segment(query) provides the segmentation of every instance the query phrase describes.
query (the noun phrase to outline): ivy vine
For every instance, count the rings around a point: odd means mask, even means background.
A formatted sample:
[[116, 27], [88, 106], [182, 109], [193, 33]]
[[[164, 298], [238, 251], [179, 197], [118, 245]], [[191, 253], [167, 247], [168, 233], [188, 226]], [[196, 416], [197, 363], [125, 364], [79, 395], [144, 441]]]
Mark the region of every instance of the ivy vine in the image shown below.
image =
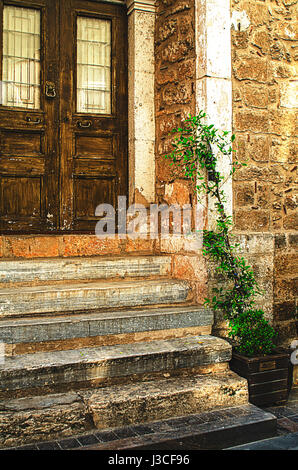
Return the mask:
[[[203, 230], [203, 254], [215, 263], [217, 272], [223, 274], [228, 281], [228, 287], [213, 288], [214, 296], [205, 300], [205, 303], [215, 310], [222, 311], [229, 326], [229, 335], [234, 342], [236, 351], [247, 356], [264, 355], [271, 353], [275, 347], [274, 341], [277, 335], [265, 317], [264, 311], [255, 307], [255, 296], [261, 293], [255, 278], [253, 270], [247, 263], [245, 259], [237, 254], [238, 243], [232, 243], [232, 217], [225, 211], [226, 198], [223, 186], [227, 179], [232, 177], [237, 170], [246, 164], [237, 161], [234, 155], [233, 144], [235, 136], [226, 131], [222, 132], [215, 128], [214, 124], [208, 125], [206, 121], [206, 113], [200, 111], [198, 115], [187, 117], [181, 126], [170, 131], [176, 135], [172, 143], [173, 151], [165, 157], [188, 179], [192, 181], [199, 200], [208, 197], [214, 201], [214, 208], [216, 215], [215, 230]], [[220, 153], [230, 164], [230, 170], [227, 176], [222, 175], [218, 169], [218, 157]]]

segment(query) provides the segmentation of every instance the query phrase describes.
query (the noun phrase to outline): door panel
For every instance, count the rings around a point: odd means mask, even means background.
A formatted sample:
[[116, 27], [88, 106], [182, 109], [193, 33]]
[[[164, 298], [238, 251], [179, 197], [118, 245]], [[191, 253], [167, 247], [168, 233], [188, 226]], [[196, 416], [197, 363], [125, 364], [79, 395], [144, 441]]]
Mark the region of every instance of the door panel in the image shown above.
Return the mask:
[[122, 7], [94, 1], [72, 0], [0, 0], [0, 23], [4, 25], [1, 34], [1, 75], [3, 84], [1, 95], [0, 118], [0, 227], [1, 233], [10, 232], [44, 233], [56, 231], [94, 232], [96, 223], [95, 210], [98, 204], [105, 203], [116, 205], [117, 196], [127, 194], [127, 104], [126, 13]]
[[58, 68], [53, 65], [57, 58], [57, 15], [56, 4], [50, 0], [27, 0], [23, 2], [17, 0], [8, 4], [0, 1], [1, 21], [1, 73], [2, 81], [0, 115], [0, 226], [1, 232], [11, 231], [30, 232], [50, 231], [58, 225], [58, 183], [57, 179], [58, 169], [58, 104], [51, 100], [45, 99], [43, 85], [45, 78], [57, 81]]
[[61, 39], [61, 98], [61, 185], [64, 189], [61, 198], [61, 227], [68, 230], [90, 231], [94, 233], [97, 218], [95, 212], [97, 205], [104, 202], [116, 206], [117, 195], [125, 195], [127, 191], [127, 122], [126, 43], [126, 12], [117, 6], [87, 1], [71, 0], [63, 3], [60, 17], [61, 25], [64, 35]]

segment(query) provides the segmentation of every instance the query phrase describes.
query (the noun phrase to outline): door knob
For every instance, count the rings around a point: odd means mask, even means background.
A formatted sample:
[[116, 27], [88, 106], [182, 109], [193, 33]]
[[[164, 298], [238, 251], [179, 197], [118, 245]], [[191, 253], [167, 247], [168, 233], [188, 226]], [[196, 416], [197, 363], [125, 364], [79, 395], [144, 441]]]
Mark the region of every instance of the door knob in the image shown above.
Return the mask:
[[54, 99], [56, 96], [56, 88], [55, 83], [51, 82], [46, 82], [45, 87], [45, 93], [46, 97], [50, 99]]

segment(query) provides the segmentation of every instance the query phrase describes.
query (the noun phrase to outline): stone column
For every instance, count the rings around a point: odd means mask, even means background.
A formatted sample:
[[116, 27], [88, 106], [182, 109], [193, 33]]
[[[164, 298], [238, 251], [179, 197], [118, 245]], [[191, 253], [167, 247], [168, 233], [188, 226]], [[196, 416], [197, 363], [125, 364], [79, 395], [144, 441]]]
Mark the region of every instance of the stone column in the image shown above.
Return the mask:
[[[232, 96], [231, 73], [231, 47], [230, 26], [231, 22], [230, 11], [230, 0], [195, 0], [196, 7], [195, 18], [196, 44], [196, 113], [203, 109], [207, 114], [209, 123], [214, 125], [221, 130], [232, 131]], [[223, 188], [227, 197], [226, 212], [232, 216], [232, 179], [229, 178]], [[226, 176], [230, 170], [230, 162], [224, 159], [220, 159], [218, 169]], [[212, 226], [213, 217], [211, 200], [208, 204], [208, 213], [209, 227]]]
[[154, 63], [154, 43], [155, 13], [154, 0], [145, 0], [139, 1], [127, 0], [128, 16], [128, 95], [129, 117], [129, 201], [146, 204], [155, 201], [155, 124], [154, 101], [154, 78], [155, 74]]

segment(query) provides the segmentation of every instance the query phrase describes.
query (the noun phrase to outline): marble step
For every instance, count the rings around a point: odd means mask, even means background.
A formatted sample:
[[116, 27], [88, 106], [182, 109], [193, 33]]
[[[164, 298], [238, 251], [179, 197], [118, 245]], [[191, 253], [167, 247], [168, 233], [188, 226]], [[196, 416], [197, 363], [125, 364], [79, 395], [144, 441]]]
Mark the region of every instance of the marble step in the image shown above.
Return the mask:
[[163, 276], [170, 274], [171, 270], [171, 257], [165, 256], [124, 256], [122, 257], [114, 257], [60, 258], [37, 259], [25, 260], [10, 260], [0, 261], [0, 284], [40, 282], [51, 281], [76, 280], [101, 279], [132, 277], [140, 277]]
[[0, 366], [0, 397], [15, 397], [33, 394], [38, 390], [40, 394], [84, 388], [91, 386], [104, 387], [116, 382], [123, 383], [132, 380], [141, 380], [148, 376], [153, 377], [166, 373], [177, 373], [194, 368], [199, 368], [203, 369], [211, 365], [226, 365], [231, 358], [231, 346], [226, 340], [207, 335], [165, 340], [160, 340], [101, 347], [20, 355], [13, 358], [7, 358]]
[[9, 316], [23, 316], [33, 314], [49, 314], [66, 312], [89, 311], [101, 309], [128, 307], [141, 307], [147, 305], [182, 303], [186, 301], [190, 290], [189, 285], [183, 281], [163, 279], [155, 280], [127, 280], [115, 281], [107, 280], [84, 282], [72, 282], [63, 284], [14, 287], [0, 289], [0, 319]]
[[[208, 375], [192, 374], [186, 377], [173, 377], [156, 380], [109, 386], [104, 388], [83, 390], [44, 396], [37, 396], [0, 401], [0, 449], [53, 439], [61, 439], [61, 446], [65, 445], [71, 448], [71, 443], [78, 442], [73, 436], [84, 442], [90, 442], [90, 432], [100, 442], [117, 439], [117, 431], [119, 438], [127, 432], [134, 430], [139, 435], [149, 434], [148, 438], [134, 443], [136, 447], [153, 444], [158, 441], [167, 441], [176, 437], [182, 437], [179, 433], [186, 431], [184, 437], [194, 432], [193, 425], [201, 423], [202, 427], [197, 432], [212, 431], [229, 412], [229, 425], [237, 425], [237, 420], [243, 424], [256, 415], [254, 421], [260, 422], [260, 415], [255, 413], [255, 408], [250, 409], [248, 403], [247, 381], [230, 371], [224, 373]], [[133, 448], [131, 439], [129, 443], [122, 442], [103, 447], [107, 449]], [[262, 418], [272, 421], [272, 415], [267, 414]], [[201, 412], [203, 420], [195, 420], [193, 415], [200, 416]], [[243, 427], [247, 432], [254, 426]], [[221, 416], [213, 415], [223, 409]], [[67, 435], [73, 439], [67, 444]], [[176, 441], [174, 449], [179, 448]]]
[[213, 322], [213, 310], [198, 306], [185, 306], [177, 307], [156, 307], [141, 309], [116, 310], [93, 313], [72, 314], [68, 315], [32, 318], [5, 319], [0, 321], [0, 342], [5, 343], [6, 355], [33, 353], [40, 351], [47, 351], [61, 349], [73, 349], [91, 346], [100, 346], [156, 339], [168, 339], [185, 336], [187, 334], [210, 334]]

